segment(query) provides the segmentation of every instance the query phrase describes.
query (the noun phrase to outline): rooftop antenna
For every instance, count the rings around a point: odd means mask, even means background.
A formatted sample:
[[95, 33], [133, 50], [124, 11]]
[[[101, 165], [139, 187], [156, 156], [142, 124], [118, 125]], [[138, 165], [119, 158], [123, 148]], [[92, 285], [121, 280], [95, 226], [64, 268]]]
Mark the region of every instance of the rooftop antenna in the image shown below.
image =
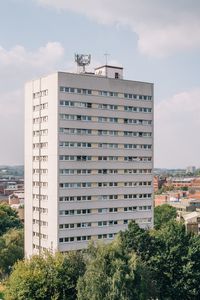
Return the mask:
[[82, 67], [82, 73], [85, 73], [85, 67], [90, 64], [91, 60], [91, 55], [89, 54], [75, 54], [75, 62], [76, 62], [78, 67]]
[[106, 66], [107, 66], [108, 62], [108, 56], [110, 56], [110, 54], [108, 53], [104, 53]]

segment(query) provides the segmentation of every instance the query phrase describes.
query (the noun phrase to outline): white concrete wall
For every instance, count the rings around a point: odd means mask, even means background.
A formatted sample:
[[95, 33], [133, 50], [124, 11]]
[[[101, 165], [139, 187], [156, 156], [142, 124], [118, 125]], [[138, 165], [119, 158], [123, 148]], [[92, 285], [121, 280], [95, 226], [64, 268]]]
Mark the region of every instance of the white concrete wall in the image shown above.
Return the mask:
[[[112, 174], [108, 175], [96, 174], [59, 176], [59, 168], [74, 169], [90, 169], [94, 170], [101, 169], [153, 169], [153, 162], [131, 162], [123, 161], [123, 156], [138, 156], [153, 157], [153, 149], [149, 150], [120, 149], [60, 148], [58, 142], [65, 141], [100, 143], [153, 144], [153, 137], [131, 137], [125, 136], [71, 135], [59, 133], [59, 127], [74, 128], [82, 128], [96, 130], [141, 131], [153, 133], [153, 125], [129, 125], [121, 123], [104, 123], [60, 120], [59, 113], [81, 115], [124, 118], [153, 120], [153, 113], [136, 113], [123, 111], [123, 105], [153, 108], [153, 101], [128, 100], [124, 98], [124, 93], [147, 95], [153, 95], [153, 85], [149, 83], [144, 83], [126, 80], [107, 78], [82, 74], [75, 74], [59, 72], [28, 83], [25, 90], [25, 248], [26, 256], [38, 253], [38, 249], [33, 250], [33, 244], [39, 245], [39, 237], [33, 237], [33, 232], [39, 232], [39, 224], [33, 224], [33, 219], [39, 219], [39, 211], [33, 211], [33, 207], [39, 207], [39, 199], [33, 199], [32, 194], [39, 194], [39, 187], [33, 187], [33, 181], [47, 182], [49, 187], [42, 187], [40, 191], [42, 195], [47, 195], [49, 200], [41, 200], [41, 207], [49, 211], [41, 214], [41, 221], [48, 222], [48, 226], [40, 226], [40, 232], [48, 238], [41, 238], [41, 247], [46, 249], [65, 251], [72, 249], [79, 249], [87, 247], [87, 242], [83, 241], [79, 242], [59, 243], [59, 238], [83, 236], [92, 236], [96, 239], [99, 234], [116, 233], [128, 227], [122, 222], [127, 219], [134, 219], [139, 222], [141, 227], [152, 226], [153, 222], [153, 199], [123, 199], [123, 194], [153, 193], [153, 185], [147, 186], [125, 187], [123, 183], [129, 181], [152, 181], [152, 174]], [[114, 104], [119, 106], [119, 110], [104, 110], [95, 108], [59, 107], [59, 100], [66, 100], [105, 104]], [[99, 182], [120, 182], [118, 187], [70, 188], [66, 189], [59, 188], [59, 183], [69, 183], [72, 182], [91, 182], [95, 184]], [[59, 161], [59, 155], [90, 155], [94, 157], [93, 161]], [[59, 91], [60, 86], [94, 90], [93, 95], [65, 93]], [[59, 202], [59, 196], [93, 196], [91, 201], [67, 202]], [[91, 214], [81, 215], [59, 216], [59, 210], [76, 210], [79, 209], [91, 209]], [[91, 222], [93, 226], [87, 228], [59, 229], [59, 224], [81, 223], [82, 222]], [[33, 156], [39, 156], [48, 156], [48, 161], [41, 162], [41, 169], [47, 169], [48, 173], [40, 175], [33, 173], [33, 169], [39, 168], [39, 163], [33, 160]], [[148, 206], [152, 205], [152, 210], [125, 212], [122, 208], [132, 206]], [[95, 161], [98, 156], [120, 156], [119, 161]], [[108, 221], [111, 220], [119, 220], [118, 225], [102, 227], [98, 227], [98, 221]], [[120, 195], [118, 200], [98, 200], [97, 195]], [[118, 213], [98, 213], [98, 208], [113, 208], [118, 207]], [[104, 97], [99, 95], [99, 91], [117, 92], [120, 97]], [[33, 112], [33, 105], [42, 104], [48, 102], [48, 109]], [[40, 116], [48, 116], [48, 121], [40, 124], [33, 124], [33, 119]], [[33, 130], [48, 130], [48, 135], [33, 138]], [[32, 144], [39, 142], [48, 142], [48, 147], [43, 149], [33, 149]], [[33, 99], [33, 93], [48, 89], [48, 95]], [[151, 218], [151, 222], [147, 223], [141, 220]], [[109, 242], [111, 238], [103, 240]]]
[[[33, 212], [33, 206], [39, 207], [39, 200], [33, 200], [33, 194], [39, 194], [39, 188], [33, 187], [32, 183], [39, 180], [39, 174], [33, 174], [33, 169], [39, 168], [39, 162], [33, 162], [33, 156], [36, 156], [40, 154], [39, 149], [33, 149], [33, 143], [44, 142], [48, 142], [48, 147], [44, 149], [41, 149], [41, 155], [47, 155], [49, 160], [45, 162], [41, 162], [41, 169], [47, 169], [49, 173], [41, 175], [40, 180], [43, 182], [48, 182], [48, 187], [42, 188], [40, 194], [48, 196], [48, 200], [41, 200], [41, 207], [48, 209], [48, 213], [41, 213], [41, 221], [45, 221], [48, 222], [48, 227], [41, 226], [41, 234], [48, 235], [47, 239], [41, 239], [41, 246], [44, 248], [57, 250], [57, 226], [58, 222], [57, 205], [57, 175], [57, 155], [58, 157], [57, 148], [57, 124], [58, 120], [57, 115], [57, 97], [58, 93], [57, 88], [57, 73], [28, 83], [27, 82], [25, 92], [25, 253], [28, 257], [39, 250], [33, 250], [33, 244], [39, 245], [39, 237], [33, 237], [33, 231], [39, 232], [39, 225], [33, 225], [33, 219], [39, 219], [39, 212]], [[38, 130], [41, 129], [47, 129], [49, 134], [41, 137], [41, 141], [37, 135], [37, 137], [33, 137], [33, 130]], [[41, 116], [48, 116], [48, 121], [40, 124], [33, 124], [33, 118]], [[33, 93], [34, 93], [48, 89], [48, 95], [33, 99]], [[43, 103], [48, 103], [48, 108], [38, 111], [33, 111], [33, 105], [45, 104]]]
[[[92, 214], [85, 215], [59, 216], [59, 224], [68, 223], [92, 222], [93, 226], [88, 228], [64, 229], [59, 230], [59, 237], [69, 237], [89, 235], [96, 237], [98, 234], [115, 233], [125, 229], [127, 225], [122, 224], [124, 219], [133, 219], [152, 218], [153, 212], [153, 205], [151, 211], [124, 212], [123, 208], [129, 206], [140, 205], [152, 205], [152, 199], [122, 200], [96, 200], [73, 202], [62, 202], [58, 205], [60, 210], [92, 209]], [[148, 95], [152, 95], [152, 85], [143, 83], [111, 79], [94, 76], [60, 73], [59, 76], [59, 85], [67, 87], [91, 89], [96, 91], [95, 95], [84, 95], [65, 93], [61, 92], [59, 98], [61, 100], [82, 101], [96, 103], [114, 104], [120, 106], [129, 106], [153, 108], [153, 101], [148, 101], [128, 100], [123, 98], [123, 93], [131, 93]], [[144, 162], [104, 161], [88, 161], [84, 162], [80, 161], [59, 161], [60, 168], [79, 169], [98, 169], [107, 168], [112, 169], [153, 168], [153, 162]], [[152, 193], [154, 187], [122, 187], [117, 187], [74, 188], [59, 190], [59, 196], [106, 195], [110, 195], [115, 194], [119, 195], [141, 193]], [[103, 182], [116, 181], [120, 182], [133, 181], [152, 181], [152, 174], [125, 174], [121, 175], [117, 174], [104, 175], [100, 174], [95, 175], [91, 174], [87, 175], [76, 175], [60, 176], [60, 182]], [[153, 144], [153, 137], [149, 138], [127, 137], [123, 136], [71, 135], [61, 133], [59, 136], [59, 141], [91, 142], [92, 143], [124, 143]], [[152, 150], [107, 149], [73, 148], [59, 148], [59, 155], [78, 155], [105, 156], [145, 156], [152, 157]], [[137, 113], [114, 110], [90, 109], [74, 107], [59, 107], [59, 113], [79, 115], [141, 119], [152, 120], [152, 113]], [[130, 125], [122, 124], [59, 120], [60, 127], [73, 128], [81, 128], [97, 130], [141, 131], [152, 132], [153, 126]], [[82, 242], [60, 243], [59, 246], [60, 251], [66, 251], [74, 249], [80, 249], [87, 246], [87, 242]], [[119, 92], [121, 97], [104, 97], [97, 95], [100, 90]], [[114, 226], [98, 227], [97, 221], [119, 220], [120, 224]], [[98, 213], [97, 208], [110, 208], [113, 207], [119, 207], [119, 213]], [[148, 224], [140, 224], [141, 227], [152, 226], [152, 223]]]
[[32, 221], [32, 100], [33, 82], [30, 82], [26, 84], [25, 89], [25, 255], [28, 256], [32, 254], [32, 238], [33, 240], [32, 234], [33, 228]]

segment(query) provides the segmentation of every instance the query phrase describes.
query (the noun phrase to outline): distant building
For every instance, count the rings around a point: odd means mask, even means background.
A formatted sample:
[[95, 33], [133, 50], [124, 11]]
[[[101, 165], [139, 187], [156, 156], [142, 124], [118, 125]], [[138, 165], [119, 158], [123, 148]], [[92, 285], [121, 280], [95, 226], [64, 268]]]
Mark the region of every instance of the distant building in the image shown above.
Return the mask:
[[21, 182], [20, 184], [16, 183], [15, 184], [13, 183], [12, 185], [8, 184], [6, 188], [4, 190], [4, 195], [9, 196], [13, 194], [14, 193], [20, 192], [20, 194], [23, 190], [24, 192], [24, 186]]
[[188, 196], [188, 198], [191, 198], [200, 200], [200, 191], [199, 190], [195, 191], [197, 190], [193, 191], [189, 191]]
[[179, 220], [180, 220], [184, 221], [185, 227], [186, 225], [186, 230], [188, 233], [191, 232], [199, 235], [200, 233], [200, 211], [195, 211], [193, 212], [187, 213], [183, 213], [179, 215]]
[[8, 187], [4, 189], [4, 195], [8, 196], [14, 193], [14, 192], [18, 190], [17, 183], [16, 185], [10, 186], [8, 186]]
[[18, 190], [13, 193], [14, 194], [9, 195], [9, 205], [13, 206], [12, 205], [14, 204], [15, 206], [16, 204], [20, 205], [24, 205], [24, 190]]
[[154, 205], [155, 207], [158, 206], [165, 204], [169, 202], [168, 195], [165, 193], [158, 195], [155, 194], [154, 197]]
[[154, 177], [153, 183], [154, 185], [154, 192], [157, 192], [161, 187], [162, 189], [162, 186], [166, 183], [166, 179], [165, 177], [155, 176]]
[[181, 191], [169, 191], [164, 193], [156, 195], [155, 193], [154, 198], [154, 202], [155, 206], [158, 206], [167, 203], [169, 204], [175, 202], [179, 202], [181, 198], [185, 198], [187, 196], [187, 192]]
[[194, 191], [195, 189], [195, 192], [199, 192], [200, 190], [200, 177], [195, 177], [192, 181], [191, 187]]
[[168, 178], [166, 184], [165, 182], [165, 186], [170, 187], [174, 186], [174, 189], [179, 188], [186, 187], [188, 188], [192, 186], [192, 184], [193, 178], [186, 178], [182, 177], [178, 178], [180, 177], [174, 178], [176, 177], [170, 177], [172, 178]]
[[194, 174], [196, 170], [196, 167], [194, 166], [188, 166], [186, 169], [186, 173], [189, 174]]
[[158, 191], [159, 187], [159, 176], [154, 176], [153, 180], [154, 192]]
[[7, 181], [4, 179], [0, 179], [0, 195], [3, 194], [4, 194], [4, 190], [7, 186]]
[[167, 203], [176, 208], [177, 212], [191, 212], [196, 211], [199, 207], [200, 209], [200, 201], [196, 199], [189, 199], [185, 198], [187, 199], [180, 199], [180, 201], [178, 202], [174, 201], [176, 202], [169, 202]]

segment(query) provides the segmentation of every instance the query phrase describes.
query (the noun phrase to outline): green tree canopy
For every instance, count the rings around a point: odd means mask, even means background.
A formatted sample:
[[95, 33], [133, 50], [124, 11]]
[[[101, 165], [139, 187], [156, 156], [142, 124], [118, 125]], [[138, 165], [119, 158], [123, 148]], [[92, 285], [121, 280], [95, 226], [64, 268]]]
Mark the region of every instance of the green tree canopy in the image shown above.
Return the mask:
[[76, 286], [79, 276], [83, 275], [85, 267], [82, 254], [77, 252], [70, 252], [65, 255], [60, 253], [54, 255], [49, 253], [39, 256], [34, 256], [30, 259], [17, 262], [7, 284], [5, 299], [10, 300], [66, 300], [72, 300], [76, 299]]
[[12, 267], [17, 260], [23, 259], [24, 255], [24, 237], [23, 230], [21, 229], [15, 230], [17, 229], [11, 229], [1, 237], [0, 238], [0, 278], [4, 278], [6, 276], [11, 272], [12, 268]]
[[160, 229], [162, 225], [163, 225], [170, 221], [175, 219], [177, 214], [176, 213], [176, 209], [173, 207], [167, 204], [164, 204], [160, 206], [156, 206], [154, 210], [154, 223], [155, 229]]
[[128, 230], [124, 231], [125, 232], [120, 232], [120, 238], [122, 242], [123, 246], [128, 252], [130, 251], [134, 251], [141, 259], [145, 261], [149, 259], [153, 254], [154, 250], [154, 238], [150, 235], [148, 230], [145, 230], [141, 228], [133, 221], [131, 222], [130, 222], [128, 226]]
[[152, 272], [154, 281], [155, 281], [158, 293], [157, 295], [158, 299], [187, 299], [187, 291], [184, 291], [183, 286], [184, 279], [185, 275], [185, 267], [188, 261], [188, 254], [190, 243], [191, 236], [186, 233], [185, 226], [181, 223], [171, 220], [160, 228], [159, 230], [155, 230], [149, 234], [153, 235], [155, 242], [155, 251], [147, 263], [148, 266]]
[[18, 216], [18, 214], [16, 210], [12, 209], [9, 205], [5, 204], [0, 204], [0, 236], [7, 232], [9, 229], [14, 228], [22, 228], [23, 226], [23, 225]]
[[[159, 229], [152, 229], [146, 230], [141, 228], [134, 222], [130, 223], [127, 230], [120, 233], [114, 241], [109, 244], [92, 244], [83, 254], [79, 252], [52, 255], [48, 253], [41, 256], [35, 256], [28, 260], [20, 261], [15, 265], [8, 281], [6, 295], [6, 300], [66, 300], [74, 300], [78, 298], [80, 300], [145, 300], [149, 299], [170, 300], [182, 299], [187, 300], [200, 299], [200, 236], [187, 233], [183, 224], [178, 222], [172, 218], [160, 226]], [[12, 246], [9, 253], [12, 258]], [[17, 251], [13, 248], [13, 252]]]
[[142, 264], [134, 252], [126, 253], [123, 249], [119, 239], [108, 245], [99, 245], [91, 250], [92, 254], [89, 258], [87, 264], [86, 271], [83, 277], [80, 278], [78, 282], [78, 300], [117, 300], [148, 299], [149, 290], [148, 281], [150, 282], [150, 278], [146, 279], [147, 273]]
[[166, 300], [189, 299], [200, 299], [200, 292], [199, 288], [200, 280], [200, 236], [196, 235], [194, 236], [186, 232], [185, 227], [182, 223], [178, 223], [175, 219], [163, 224], [159, 230], [147, 230], [141, 229], [136, 223], [130, 223], [127, 231], [121, 233], [120, 235], [124, 251], [129, 253], [133, 250], [137, 253], [138, 257], [142, 262], [145, 267], [147, 274], [150, 274], [148, 285], [150, 285], [152, 290], [152, 299]]
[[200, 236], [198, 235], [193, 235], [190, 240], [189, 243], [187, 258], [187, 261], [183, 269], [183, 274], [182, 279], [181, 286], [184, 291], [185, 297], [184, 299], [190, 300], [191, 299], [200, 299], [200, 288], [199, 290], [200, 282]]

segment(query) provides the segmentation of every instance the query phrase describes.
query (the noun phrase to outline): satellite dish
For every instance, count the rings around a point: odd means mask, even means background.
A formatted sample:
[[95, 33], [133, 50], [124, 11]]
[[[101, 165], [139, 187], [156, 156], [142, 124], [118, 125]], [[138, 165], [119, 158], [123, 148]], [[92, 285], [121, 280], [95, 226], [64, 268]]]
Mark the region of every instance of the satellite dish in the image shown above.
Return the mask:
[[85, 66], [89, 65], [91, 61], [91, 55], [89, 54], [90, 55], [86, 54], [75, 54], [75, 62], [78, 64], [76, 65], [83, 68], [82, 72], [85, 73]]

